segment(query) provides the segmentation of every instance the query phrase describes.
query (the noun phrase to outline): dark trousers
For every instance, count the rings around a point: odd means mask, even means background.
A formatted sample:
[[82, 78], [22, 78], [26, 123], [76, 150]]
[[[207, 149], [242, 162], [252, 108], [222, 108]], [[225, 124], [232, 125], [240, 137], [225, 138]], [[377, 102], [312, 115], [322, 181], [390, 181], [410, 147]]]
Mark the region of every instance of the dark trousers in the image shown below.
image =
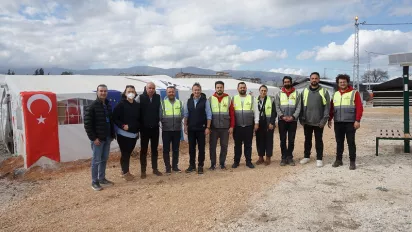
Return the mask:
[[124, 174], [128, 172], [129, 172], [130, 160], [130, 158], [131, 154], [135, 147], [137, 140], [137, 138], [131, 138], [123, 136], [118, 134], [117, 137], [117, 142], [118, 142], [121, 153], [120, 163], [121, 165], [122, 173]]
[[242, 145], [244, 145], [244, 151], [246, 162], [247, 163], [251, 163], [252, 161], [251, 157], [252, 153], [252, 148], [253, 132], [254, 126], [251, 126], [241, 127], [238, 126], [234, 128], [234, 132], [233, 134], [235, 146], [234, 147], [234, 154], [235, 152], [234, 159], [234, 163], [235, 163], [239, 164], [242, 154]]
[[190, 155], [189, 163], [191, 167], [195, 168], [196, 166], [196, 144], [198, 147], [198, 167], [202, 167], [204, 166], [205, 154], [205, 132], [203, 131], [188, 131], [189, 151], [189, 157]]
[[163, 131], [162, 133], [163, 149], [163, 157], [165, 165], [166, 170], [170, 170], [171, 169], [170, 160], [170, 144], [172, 144], [172, 165], [173, 169], [178, 167], [179, 155], [179, 151], [181, 135], [181, 131]]
[[227, 157], [227, 153], [229, 138], [229, 131], [228, 133], [229, 128], [212, 128], [212, 130], [210, 134], [209, 146], [210, 150], [210, 154], [211, 166], [215, 166], [216, 164], [216, 152], [218, 139], [220, 139], [220, 154], [219, 159], [220, 165], [225, 165], [226, 157]]
[[336, 155], [337, 160], [342, 160], [342, 158], [344, 150], [344, 146], [345, 136], [347, 141], [349, 151], [349, 155], [350, 161], [356, 161], [356, 150], [355, 135], [356, 131], [354, 127], [354, 122], [335, 122], [334, 125], [335, 135], [337, 146]]
[[305, 137], [304, 148], [304, 158], [310, 158], [311, 151], [312, 147], [312, 135], [314, 132], [315, 138], [315, 144], [317, 156], [317, 160], [322, 160], [323, 158], [323, 150], [324, 146], [323, 141], [323, 134], [324, 128], [321, 128], [318, 126], [304, 125], [304, 133]]
[[256, 143], [258, 154], [258, 156], [262, 156], [261, 157], [265, 156], [272, 157], [273, 153], [273, 146], [274, 140], [273, 142], [274, 134], [274, 130], [269, 130], [267, 125], [265, 124], [267, 123], [260, 123], [259, 128], [256, 132]]
[[147, 160], [147, 153], [149, 141], [150, 139], [151, 147], [151, 153], [152, 169], [157, 171], [158, 167], [157, 161], [158, 157], [158, 149], [157, 151], [159, 140], [159, 128], [144, 128], [142, 129], [141, 130], [141, 149], [140, 156], [141, 168], [142, 172], [146, 172]]
[[[279, 120], [278, 125], [279, 129], [280, 141], [280, 145], [282, 156], [282, 160], [293, 159], [293, 155], [295, 138], [297, 127], [297, 121], [287, 122], [283, 120]], [[288, 140], [288, 147], [286, 144], [286, 140]]]

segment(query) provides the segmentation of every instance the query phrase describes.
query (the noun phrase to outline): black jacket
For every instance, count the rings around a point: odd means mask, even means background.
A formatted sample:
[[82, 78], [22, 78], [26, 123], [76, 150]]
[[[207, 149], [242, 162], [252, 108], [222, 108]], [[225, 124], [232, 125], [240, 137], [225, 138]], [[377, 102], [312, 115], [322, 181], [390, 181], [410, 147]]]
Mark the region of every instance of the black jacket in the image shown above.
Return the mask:
[[122, 101], [118, 103], [114, 109], [113, 114], [113, 120], [116, 126], [123, 129], [123, 125], [128, 125], [129, 130], [128, 128], [127, 132], [136, 133], [138, 133], [140, 129], [140, 104], [135, 101], [134, 100], [132, 104], [126, 99], [122, 99]]
[[[108, 132], [108, 128], [106, 120], [106, 115], [103, 103], [98, 99], [97, 99], [85, 109], [84, 122], [84, 127], [88, 137], [92, 142], [97, 138], [102, 141], [106, 141], [107, 136]], [[105, 103], [107, 107], [108, 117], [110, 121], [110, 134], [112, 138], [115, 138], [114, 124], [112, 118], [112, 109], [109, 101], [106, 98]]]
[[152, 98], [152, 102], [150, 102], [150, 99], [146, 91], [146, 89], [145, 88], [143, 94], [139, 95], [138, 101], [140, 104], [140, 123], [142, 128], [159, 128], [160, 116], [160, 106], [161, 108], [160, 95], [156, 93], [155, 92]]
[[207, 99], [205, 94], [203, 93], [202, 92], [200, 98], [195, 108], [194, 103], [193, 94], [191, 94], [191, 95], [187, 102], [188, 116], [187, 120], [188, 128], [189, 131], [204, 131], [207, 125], [206, 104]]

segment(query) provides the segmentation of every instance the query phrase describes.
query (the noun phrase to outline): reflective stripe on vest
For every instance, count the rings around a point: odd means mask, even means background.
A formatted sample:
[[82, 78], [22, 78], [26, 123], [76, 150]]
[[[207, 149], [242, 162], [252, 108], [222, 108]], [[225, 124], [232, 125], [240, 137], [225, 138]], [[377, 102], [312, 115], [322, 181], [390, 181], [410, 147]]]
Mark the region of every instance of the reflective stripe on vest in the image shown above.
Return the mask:
[[352, 91], [342, 94], [338, 91], [336, 91], [333, 97], [334, 111], [334, 121], [337, 122], [355, 122], [356, 117], [356, 113], [355, 98], [356, 90], [352, 90]]
[[209, 101], [211, 106], [212, 116], [212, 123], [211, 123], [213, 128], [229, 128], [230, 126], [230, 117], [229, 112], [230, 102], [231, 100], [229, 96], [224, 96], [220, 103], [218, 99], [218, 98], [214, 96], [210, 96]]
[[[307, 105], [308, 97], [309, 93], [309, 89], [307, 88], [305, 88], [303, 93], [303, 97], [304, 107], [308, 106]], [[326, 90], [324, 88], [320, 87], [318, 88], [320, 88], [319, 92], [320, 96], [321, 94], [322, 100], [323, 105], [326, 105], [327, 103], [325, 96], [325, 94]]]
[[247, 95], [244, 100], [243, 105], [242, 104], [241, 98], [239, 95], [235, 95], [233, 99], [235, 114], [236, 122], [236, 126], [240, 126], [244, 127], [246, 126], [250, 126], [254, 124], [253, 102], [253, 98], [251, 95]]
[[182, 117], [181, 106], [182, 104], [180, 100], [176, 99], [174, 103], [172, 104], [169, 99], [165, 99], [161, 101], [161, 102], [163, 114], [162, 117], [162, 131], [177, 131], [181, 130], [182, 124]]
[[[272, 98], [271, 100], [270, 96], [267, 96], [266, 102], [264, 107], [265, 107], [264, 115], [265, 114], [266, 116], [266, 120], [268, 124], [270, 121], [272, 110]], [[256, 103], [257, 105], [258, 103], [259, 105], [260, 97], [258, 97]]]
[[282, 92], [280, 92], [280, 108], [284, 115], [285, 116], [293, 116], [293, 115], [295, 112], [296, 108], [297, 96], [297, 92], [295, 91], [289, 95], [289, 98], [286, 93]]

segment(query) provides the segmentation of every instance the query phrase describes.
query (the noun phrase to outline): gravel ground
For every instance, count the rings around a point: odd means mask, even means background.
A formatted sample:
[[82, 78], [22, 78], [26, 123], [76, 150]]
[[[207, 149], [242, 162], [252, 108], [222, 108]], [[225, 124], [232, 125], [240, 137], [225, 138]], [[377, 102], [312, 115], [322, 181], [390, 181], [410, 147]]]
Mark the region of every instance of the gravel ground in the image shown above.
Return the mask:
[[[0, 187], [0, 199], [17, 193], [18, 197], [9, 197], [7, 202], [0, 200], [0, 231], [47, 231], [51, 230], [68, 231], [78, 230], [133, 231], [321, 231], [345, 231], [349, 230], [376, 231], [410, 230], [411, 216], [411, 198], [409, 194], [412, 187], [410, 177], [412, 160], [410, 154], [393, 154], [400, 149], [401, 143], [382, 141], [381, 156], [374, 156], [374, 135], [370, 134], [379, 125], [394, 127], [402, 127], [401, 109], [367, 108], [360, 132], [357, 135], [359, 161], [357, 170], [349, 172], [347, 159], [344, 166], [336, 169], [330, 167], [335, 149], [333, 130], [326, 129], [324, 137], [325, 147], [325, 168], [316, 168], [314, 162], [307, 165], [280, 167], [279, 137], [276, 131], [274, 163], [269, 166], [259, 166], [253, 170], [246, 168], [243, 161], [238, 169], [218, 170], [211, 172], [207, 170], [204, 175], [177, 173], [170, 176], [156, 177], [149, 173], [148, 178], [144, 180], [138, 179], [132, 182], [126, 182], [121, 179], [117, 155], [112, 156], [106, 175], [116, 183], [114, 187], [107, 188], [100, 192], [93, 192], [90, 187], [90, 172], [87, 162], [71, 164], [64, 164], [57, 170], [49, 171], [38, 168], [31, 170], [16, 180], [2, 180]], [[299, 126], [297, 134], [295, 154], [297, 162], [303, 155], [303, 130]], [[181, 169], [186, 168], [188, 163], [187, 144], [182, 143], [180, 165]], [[132, 173], [137, 174], [140, 170], [138, 161], [133, 158], [131, 167]], [[228, 156], [228, 166], [232, 164], [233, 156], [233, 148], [231, 143]], [[163, 161], [159, 157], [159, 166], [163, 168]], [[255, 152], [252, 159], [256, 161], [257, 156]], [[206, 167], [210, 166], [207, 156]]]

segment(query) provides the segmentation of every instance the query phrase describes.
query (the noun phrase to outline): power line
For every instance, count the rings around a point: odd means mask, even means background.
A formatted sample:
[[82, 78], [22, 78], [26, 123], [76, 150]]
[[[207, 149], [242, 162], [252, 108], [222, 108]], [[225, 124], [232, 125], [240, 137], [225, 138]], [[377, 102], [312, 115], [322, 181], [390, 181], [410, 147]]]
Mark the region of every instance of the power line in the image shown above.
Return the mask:
[[375, 24], [371, 24], [364, 22], [363, 23], [359, 23], [359, 24], [364, 25], [412, 25], [412, 23], [385, 23]]

